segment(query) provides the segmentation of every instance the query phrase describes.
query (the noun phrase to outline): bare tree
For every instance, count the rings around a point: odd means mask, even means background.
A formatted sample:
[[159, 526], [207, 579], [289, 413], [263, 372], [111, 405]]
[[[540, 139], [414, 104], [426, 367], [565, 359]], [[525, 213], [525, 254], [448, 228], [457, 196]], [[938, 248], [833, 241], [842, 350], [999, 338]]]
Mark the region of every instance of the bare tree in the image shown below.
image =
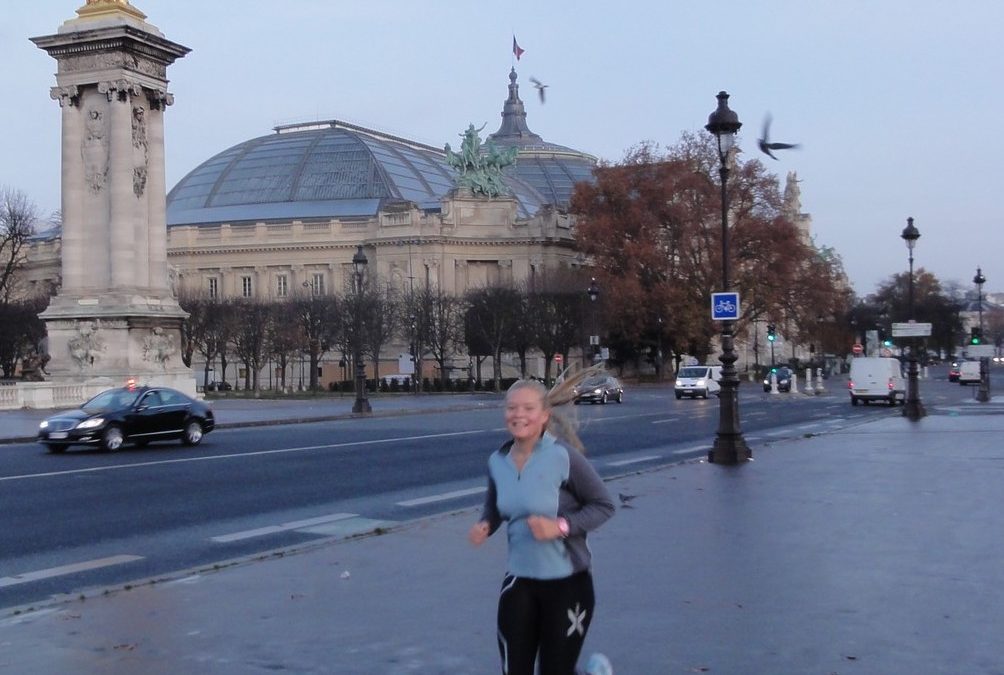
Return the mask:
[[256, 392], [260, 391], [259, 375], [267, 352], [267, 329], [269, 318], [269, 305], [257, 299], [241, 299], [234, 304], [239, 318], [232, 337], [235, 352], [242, 361], [245, 368], [245, 389], [252, 389]]
[[445, 386], [450, 373], [449, 361], [455, 352], [457, 345], [463, 344], [464, 332], [464, 317], [465, 303], [462, 298], [446, 293], [442, 288], [426, 289], [430, 311], [429, 318], [428, 343], [429, 351], [439, 367], [439, 380]]
[[302, 329], [302, 336], [306, 341], [305, 347], [308, 352], [310, 361], [309, 387], [312, 392], [318, 389], [318, 379], [317, 370], [320, 359], [336, 341], [342, 325], [341, 308], [342, 304], [337, 296], [312, 295], [308, 289], [292, 300], [298, 320]]
[[267, 339], [270, 357], [276, 360], [280, 373], [278, 385], [281, 389], [286, 390], [286, 382], [287, 370], [295, 354], [302, 349], [305, 342], [303, 327], [298, 318], [295, 304], [291, 302], [277, 302], [270, 305], [270, 314], [268, 324], [268, 334]]
[[364, 348], [371, 356], [374, 367], [374, 380], [379, 382], [380, 376], [379, 370], [380, 356], [383, 348], [393, 336], [399, 333], [403, 323], [402, 318], [403, 306], [399, 296], [390, 285], [382, 284], [376, 279], [372, 279], [364, 291], [363, 333], [362, 337]]
[[497, 286], [475, 289], [468, 293], [467, 299], [468, 303], [466, 325], [469, 339], [482, 343], [489, 348], [493, 361], [495, 391], [501, 390], [501, 356], [510, 332], [516, 323], [523, 319], [519, 312], [521, 305], [520, 293], [510, 287]]
[[18, 289], [18, 271], [25, 265], [26, 259], [24, 248], [35, 232], [39, 216], [38, 208], [22, 191], [6, 186], [0, 186], [0, 304], [6, 304], [15, 296]]
[[[31, 298], [21, 298], [0, 304], [0, 369], [2, 369], [4, 378], [13, 378], [18, 363], [31, 355], [35, 355], [39, 359], [44, 358], [38, 346], [45, 334], [45, 327], [38, 315], [47, 306], [48, 298], [41, 296]], [[39, 367], [44, 367], [44, 362], [39, 361]]]

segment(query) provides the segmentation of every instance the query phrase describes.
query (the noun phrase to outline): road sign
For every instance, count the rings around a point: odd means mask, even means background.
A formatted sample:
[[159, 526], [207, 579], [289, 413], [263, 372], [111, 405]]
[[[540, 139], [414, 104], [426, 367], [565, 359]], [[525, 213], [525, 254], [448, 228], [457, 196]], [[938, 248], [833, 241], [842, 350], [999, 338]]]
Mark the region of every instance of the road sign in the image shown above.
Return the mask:
[[723, 293], [712, 293], [712, 298], [711, 303], [713, 320], [738, 320], [740, 311], [739, 304], [739, 292], [725, 292]]
[[918, 323], [913, 321], [904, 323], [892, 323], [892, 333], [893, 337], [927, 337], [932, 335], [932, 323]]
[[861, 354], [863, 351], [863, 346], [859, 343], [855, 343], [852, 347], [852, 352], [857, 355], [857, 354]]

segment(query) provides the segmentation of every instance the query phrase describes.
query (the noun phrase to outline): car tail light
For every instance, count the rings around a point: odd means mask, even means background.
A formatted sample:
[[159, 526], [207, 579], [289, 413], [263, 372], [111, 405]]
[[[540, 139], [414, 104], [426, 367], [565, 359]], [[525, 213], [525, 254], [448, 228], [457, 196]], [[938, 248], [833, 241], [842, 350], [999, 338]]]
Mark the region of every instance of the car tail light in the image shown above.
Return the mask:
[[848, 387], [849, 389], [853, 389], [854, 388], [854, 384], [852, 380], [848, 380]]
[[891, 392], [894, 388], [894, 382], [893, 378], [889, 378], [888, 384], [888, 388]]

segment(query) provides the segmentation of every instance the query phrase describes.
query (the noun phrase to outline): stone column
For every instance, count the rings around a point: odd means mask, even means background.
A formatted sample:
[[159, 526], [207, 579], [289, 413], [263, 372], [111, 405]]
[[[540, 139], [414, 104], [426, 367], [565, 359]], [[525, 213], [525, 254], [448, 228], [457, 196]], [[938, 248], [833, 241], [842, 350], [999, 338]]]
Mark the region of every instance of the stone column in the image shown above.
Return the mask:
[[63, 187], [61, 198], [62, 228], [62, 246], [69, 249], [69, 255], [63, 255], [62, 275], [62, 288], [74, 293], [79, 292], [83, 285], [84, 195], [85, 187], [83, 162], [84, 123], [78, 86], [52, 87], [49, 95], [60, 103], [61, 109], [62, 142], [61, 147], [61, 180]]
[[164, 154], [164, 117], [167, 106], [173, 104], [173, 96], [162, 89], [148, 92], [150, 104], [147, 116], [148, 158], [147, 167], [147, 182], [146, 189], [149, 196], [146, 200], [148, 206], [150, 263], [149, 268], [149, 285], [155, 292], [164, 290], [163, 282], [167, 277], [166, 204], [164, 199], [154, 198], [158, 195], [166, 195], [165, 161]]
[[98, 85], [99, 92], [107, 94], [109, 104], [110, 145], [108, 174], [109, 190], [109, 213], [110, 286], [119, 291], [136, 288], [134, 255], [147, 248], [133, 250], [136, 236], [135, 225], [138, 213], [135, 207], [136, 201], [132, 190], [133, 176], [132, 111], [131, 96], [140, 93], [140, 88], [123, 79], [113, 82], [103, 82]]

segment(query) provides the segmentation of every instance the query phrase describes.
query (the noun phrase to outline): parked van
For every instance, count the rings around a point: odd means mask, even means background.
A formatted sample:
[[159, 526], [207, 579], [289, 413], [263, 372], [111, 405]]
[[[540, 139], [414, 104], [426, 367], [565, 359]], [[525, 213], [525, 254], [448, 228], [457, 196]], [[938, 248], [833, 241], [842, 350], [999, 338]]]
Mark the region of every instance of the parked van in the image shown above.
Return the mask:
[[677, 399], [687, 396], [708, 398], [709, 394], [720, 395], [721, 366], [685, 366], [679, 370], [675, 383], [675, 395]]
[[852, 359], [848, 385], [852, 405], [858, 405], [860, 400], [866, 404], [871, 401], [883, 401], [891, 405], [905, 403], [906, 391], [906, 382], [903, 376], [900, 361], [894, 358], [876, 357], [859, 357]]
[[980, 361], [975, 361], [971, 360], [962, 362], [959, 367], [959, 374], [957, 380], [960, 385], [975, 384], [979, 384], [981, 380], [980, 365]]

